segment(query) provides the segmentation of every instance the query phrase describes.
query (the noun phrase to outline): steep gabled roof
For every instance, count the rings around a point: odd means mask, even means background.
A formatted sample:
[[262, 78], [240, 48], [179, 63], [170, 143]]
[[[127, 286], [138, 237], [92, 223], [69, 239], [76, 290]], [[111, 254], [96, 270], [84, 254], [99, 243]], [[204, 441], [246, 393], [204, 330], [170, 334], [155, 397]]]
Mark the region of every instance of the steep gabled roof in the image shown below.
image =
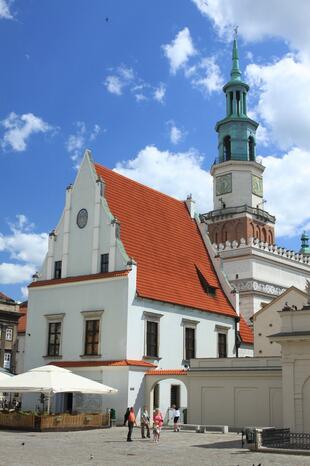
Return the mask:
[[20, 303], [19, 312], [22, 314], [18, 321], [18, 324], [17, 329], [18, 333], [24, 333], [26, 332], [27, 318], [27, 311], [28, 303], [27, 301]]
[[15, 301], [11, 298], [4, 294], [5, 293], [0, 292], [0, 301], [2, 301], [10, 303], [14, 303]]
[[[121, 222], [121, 239], [125, 247], [127, 254], [137, 262], [137, 292], [140, 297], [230, 316], [236, 316], [235, 312], [223, 291], [195, 221], [190, 217], [185, 203], [145, 186], [100, 165], [95, 165], [97, 173], [105, 182], [105, 196], [112, 214]], [[205, 292], [200, 282], [197, 270], [199, 270], [210, 286], [217, 289], [214, 296]]]
[[299, 289], [294, 286], [291, 286], [282, 293], [276, 297], [270, 302], [266, 304], [263, 305], [251, 318], [252, 321], [255, 321], [257, 316], [269, 309], [271, 307], [279, 301], [284, 297], [293, 291], [297, 292], [298, 293], [306, 299], [307, 299], [307, 293]]

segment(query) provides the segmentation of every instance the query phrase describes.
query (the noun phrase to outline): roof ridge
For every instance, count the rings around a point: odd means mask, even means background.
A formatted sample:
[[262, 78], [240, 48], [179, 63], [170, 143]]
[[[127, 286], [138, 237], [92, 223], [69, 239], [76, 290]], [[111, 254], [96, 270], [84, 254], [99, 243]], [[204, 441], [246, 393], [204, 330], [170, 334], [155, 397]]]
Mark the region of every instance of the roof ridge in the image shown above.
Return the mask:
[[185, 200], [180, 200], [174, 197], [164, 193], [163, 192], [149, 186], [133, 179], [127, 176], [120, 173], [114, 169], [109, 168], [96, 162], [95, 161], [94, 165], [104, 169], [108, 170], [121, 177], [142, 187], [152, 191], [156, 193], [166, 197], [176, 202], [180, 203], [185, 204]]

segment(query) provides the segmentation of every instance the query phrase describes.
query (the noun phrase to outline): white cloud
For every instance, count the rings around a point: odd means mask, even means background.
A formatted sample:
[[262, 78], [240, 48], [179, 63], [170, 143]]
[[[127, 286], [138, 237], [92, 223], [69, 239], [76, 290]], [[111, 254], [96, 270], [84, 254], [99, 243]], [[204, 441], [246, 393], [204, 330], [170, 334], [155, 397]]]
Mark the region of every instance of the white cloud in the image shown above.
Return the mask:
[[36, 116], [31, 113], [20, 115], [20, 116], [13, 112], [11, 112], [6, 119], [4, 119], [1, 123], [5, 129], [1, 143], [1, 144], [4, 149], [9, 147], [15, 151], [22, 151], [26, 150], [29, 137], [33, 134], [42, 132], [42, 134], [53, 129], [48, 123], [44, 122], [41, 118]]
[[84, 149], [86, 149], [87, 142], [93, 142], [101, 131], [101, 127], [96, 123], [93, 128], [88, 131], [85, 122], [80, 121], [75, 123], [76, 129], [76, 133], [69, 135], [69, 136], [66, 142], [66, 148], [70, 155], [71, 159], [74, 163], [75, 168], [78, 169], [80, 164]]
[[170, 126], [170, 139], [171, 143], [175, 144], [175, 145], [179, 143], [185, 136], [185, 132], [184, 132], [179, 128], [177, 127], [173, 121], [169, 122], [168, 121], [168, 125]]
[[108, 70], [114, 73], [107, 76], [104, 83], [107, 90], [111, 93], [119, 96], [123, 95], [126, 89], [130, 91], [138, 103], [145, 101], [154, 100], [163, 103], [166, 90], [165, 84], [161, 83], [156, 87], [154, 87], [140, 78], [132, 68], [122, 64], [116, 68]]
[[183, 67], [188, 62], [189, 58], [193, 56], [197, 53], [194, 46], [189, 29], [186, 26], [183, 30], [179, 31], [174, 40], [169, 44], [163, 45], [162, 47], [166, 56], [169, 60], [171, 73], [175, 74], [179, 68]]
[[310, 94], [308, 90], [310, 87], [310, 66], [305, 63], [297, 61], [293, 56], [287, 55], [275, 63], [265, 65], [249, 64], [246, 69], [246, 75], [253, 90], [258, 96], [258, 101], [255, 110], [259, 118], [271, 131], [274, 140], [280, 148], [285, 149], [294, 146], [299, 146], [303, 148], [310, 149], [309, 127], [310, 123]]
[[13, 3], [9, 0], [10, 1], [4, 0], [0, 0], [0, 18], [7, 19], [12, 19], [13, 17], [13, 16], [10, 10], [10, 4]]
[[23, 300], [27, 300], [28, 298], [28, 288], [26, 285], [25, 287], [21, 287], [21, 295], [23, 299]]
[[198, 88], [204, 92], [208, 94], [222, 90], [224, 84], [224, 80], [219, 67], [216, 61], [216, 57], [212, 56], [203, 58], [198, 64], [190, 68], [186, 72], [186, 76], [190, 78], [193, 86]]
[[199, 211], [205, 212], [212, 209], [212, 176], [202, 168], [203, 157], [193, 149], [182, 153], [175, 153], [167, 151], [160, 151], [156, 146], [147, 146], [140, 151], [134, 159], [118, 163], [114, 170], [128, 177], [181, 200], [185, 200], [188, 194], [191, 193]]
[[293, 236], [300, 233], [310, 221], [309, 199], [310, 197], [310, 166], [309, 162], [310, 158], [310, 152], [302, 150], [298, 148], [294, 148], [281, 158], [272, 156], [262, 158], [263, 165], [267, 167], [264, 173], [264, 195], [267, 202], [265, 209], [277, 217], [276, 230], [277, 236]]
[[166, 86], [162, 83], [161, 82], [157, 88], [155, 88], [153, 96], [154, 100], [159, 101], [157, 102], [163, 103], [165, 98], [166, 90]]
[[30, 282], [33, 275], [40, 265], [41, 265], [47, 250], [48, 237], [48, 233], [34, 233], [34, 225], [30, 223], [25, 215], [21, 214], [16, 216], [17, 220], [14, 224], [9, 224], [11, 232], [7, 235], [0, 233], [0, 252], [7, 255], [8, 259], [15, 261], [13, 262], [2, 262], [0, 265], [0, 284], [12, 284], [26, 282]]
[[135, 80], [135, 75], [133, 69], [128, 67], [122, 64], [113, 70], [114, 74], [108, 75], [106, 78], [104, 83], [109, 93], [111, 93], [119, 96], [123, 94], [123, 89]]
[[292, 49], [297, 49], [308, 54], [310, 51], [310, 31], [309, 26], [310, 8], [310, 4], [309, 0], [298, 0], [298, 3], [292, 1], [274, 0], [261, 0], [258, 2], [251, 2], [250, 6], [243, 0], [236, 0], [232, 1], [222, 0], [192, 0], [196, 5], [202, 14], [208, 17], [213, 23], [219, 35], [231, 40], [233, 28], [237, 23], [239, 26], [239, 34], [247, 41], [256, 41], [272, 37], [278, 37], [287, 41]]
[[0, 284], [6, 285], [10, 285], [25, 282], [30, 282], [32, 277], [36, 270], [33, 266], [29, 265], [25, 265], [9, 263], [0, 263]]
[[123, 84], [119, 77], [114, 75], [110, 75], [106, 77], [105, 84], [106, 87], [109, 92], [116, 95], [122, 95]]

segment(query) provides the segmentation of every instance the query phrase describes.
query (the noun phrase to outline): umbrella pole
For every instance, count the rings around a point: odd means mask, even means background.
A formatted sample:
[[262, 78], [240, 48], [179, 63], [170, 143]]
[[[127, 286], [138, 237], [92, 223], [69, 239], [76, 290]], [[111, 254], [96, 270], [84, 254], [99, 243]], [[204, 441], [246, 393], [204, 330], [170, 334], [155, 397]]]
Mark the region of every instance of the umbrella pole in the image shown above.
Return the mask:
[[49, 392], [47, 395], [47, 413], [49, 416], [50, 412], [50, 406], [51, 396]]

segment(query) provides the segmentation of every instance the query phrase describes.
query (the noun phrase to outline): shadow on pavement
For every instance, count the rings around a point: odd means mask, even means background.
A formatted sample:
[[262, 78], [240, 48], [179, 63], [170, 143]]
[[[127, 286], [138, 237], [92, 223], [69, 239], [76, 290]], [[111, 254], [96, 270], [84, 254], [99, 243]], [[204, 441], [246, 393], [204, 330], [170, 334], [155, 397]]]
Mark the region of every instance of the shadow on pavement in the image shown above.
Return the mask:
[[208, 444], [192, 445], [192, 447], [202, 448], [219, 449], [241, 449], [241, 441], [239, 440], [235, 440], [231, 441], [210, 443]]

